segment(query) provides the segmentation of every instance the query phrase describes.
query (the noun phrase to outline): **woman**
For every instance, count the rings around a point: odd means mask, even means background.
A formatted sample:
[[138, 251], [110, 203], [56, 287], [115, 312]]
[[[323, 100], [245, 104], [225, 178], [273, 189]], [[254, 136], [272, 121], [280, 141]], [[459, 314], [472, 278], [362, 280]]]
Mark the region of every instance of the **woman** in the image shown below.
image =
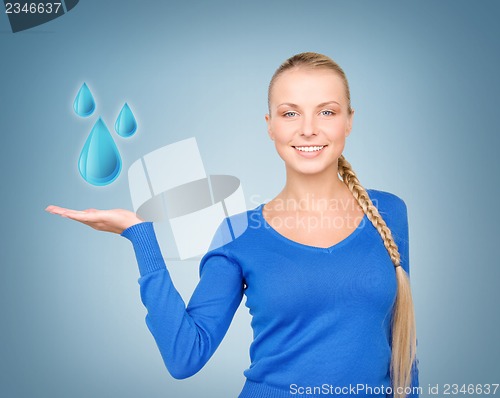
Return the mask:
[[[342, 153], [353, 119], [348, 82], [342, 69], [328, 57], [315, 53], [302, 53], [291, 57], [277, 69], [269, 84], [267, 124], [268, 132], [286, 166], [286, 182], [282, 191], [272, 200], [233, 218], [244, 217], [249, 225], [242, 235], [219, 247], [211, 247], [200, 262], [200, 280], [187, 307], [173, 285], [161, 254], [152, 225], [126, 210], [94, 210], [76, 211], [49, 205], [46, 211], [82, 222], [96, 229], [121, 234], [133, 243], [139, 267], [141, 298], [148, 311], [146, 322], [156, 341], [166, 366], [173, 377], [181, 379], [193, 375], [203, 367], [221, 342], [244, 295], [251, 315], [254, 340], [250, 348], [251, 365], [244, 373], [247, 379], [239, 398], [341, 395], [414, 397], [419, 395], [415, 324], [409, 277], [409, 266], [407, 208], [403, 200], [391, 193], [363, 188]], [[223, 221], [214, 238], [229, 233], [227, 220]]]

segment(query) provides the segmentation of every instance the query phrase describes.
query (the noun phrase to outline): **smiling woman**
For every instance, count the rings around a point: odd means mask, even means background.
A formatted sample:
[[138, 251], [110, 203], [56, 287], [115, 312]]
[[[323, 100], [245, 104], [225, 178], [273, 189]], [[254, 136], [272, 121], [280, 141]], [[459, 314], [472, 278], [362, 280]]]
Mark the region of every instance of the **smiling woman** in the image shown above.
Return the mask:
[[[361, 185], [350, 165], [342, 155], [346, 139], [351, 132], [354, 112], [351, 106], [349, 85], [345, 74], [341, 67], [328, 57], [314, 53], [302, 53], [290, 58], [281, 65], [271, 79], [268, 94], [268, 104], [269, 112], [266, 116], [269, 136], [274, 142], [280, 157], [284, 160], [287, 173], [287, 182], [282, 192], [266, 206], [270, 209], [268, 213], [269, 220], [281, 216], [271, 210], [276, 202], [292, 197], [298, 200], [308, 192], [314, 192], [320, 197], [348, 201], [354, 199], [360, 209], [368, 218], [379, 233], [395, 267], [398, 289], [393, 311], [391, 332], [392, 338], [392, 351], [390, 369], [392, 386], [404, 388], [411, 384], [418, 385], [416, 354], [416, 337], [414, 313], [409, 279], [401, 267], [401, 256], [391, 231], [373, 203], [368, 193]], [[282, 229], [282, 234], [293, 236], [295, 240], [320, 241], [326, 239], [336, 242], [352, 235], [352, 225], [334, 229], [320, 227], [312, 231], [293, 227]], [[323, 211], [319, 217], [336, 218], [338, 214]], [[394, 396], [400, 396], [400, 389], [394, 388]]]
[[[315, 53], [300, 53], [286, 60], [273, 75], [269, 88], [269, 112], [265, 117], [268, 133], [286, 167], [286, 184], [275, 198], [252, 209], [225, 219], [216, 232], [211, 246], [200, 262], [200, 280], [187, 306], [174, 287], [158, 244], [152, 223], [140, 219], [132, 212], [118, 209], [105, 211], [92, 209], [77, 211], [49, 205], [47, 211], [82, 222], [96, 229], [118, 233], [132, 242], [140, 271], [141, 299], [147, 309], [146, 324], [154, 337], [167, 369], [174, 378], [183, 379], [197, 373], [209, 360], [221, 342], [244, 295], [251, 315], [254, 340], [250, 348], [251, 366], [243, 372], [247, 379], [238, 398], [282, 398], [295, 396], [307, 386], [311, 392], [308, 397], [323, 397], [327, 393], [349, 395], [354, 387], [356, 396], [375, 397], [418, 397], [420, 393], [414, 313], [409, 278], [409, 250], [407, 209], [404, 201], [393, 193], [363, 188], [342, 152], [352, 128], [354, 111], [351, 107], [348, 83], [343, 70], [328, 57]], [[231, 227], [240, 223], [246, 225], [246, 230], [235, 239]]]

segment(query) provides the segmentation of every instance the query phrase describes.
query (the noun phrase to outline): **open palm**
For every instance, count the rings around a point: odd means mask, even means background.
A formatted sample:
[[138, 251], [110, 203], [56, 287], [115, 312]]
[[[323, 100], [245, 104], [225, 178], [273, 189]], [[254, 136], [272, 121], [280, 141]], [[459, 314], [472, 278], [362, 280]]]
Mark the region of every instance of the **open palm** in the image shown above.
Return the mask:
[[63, 217], [78, 221], [91, 227], [97, 230], [121, 234], [126, 228], [144, 221], [133, 212], [122, 209], [100, 210], [95, 209], [77, 210], [69, 209], [57, 206], [51, 205], [44, 209], [49, 213], [59, 215]]

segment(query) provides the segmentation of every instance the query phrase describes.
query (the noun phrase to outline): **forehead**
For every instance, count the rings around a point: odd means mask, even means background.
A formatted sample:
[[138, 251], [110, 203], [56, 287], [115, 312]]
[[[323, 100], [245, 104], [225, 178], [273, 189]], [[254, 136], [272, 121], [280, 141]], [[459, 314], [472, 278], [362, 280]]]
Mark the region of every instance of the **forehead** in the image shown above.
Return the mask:
[[298, 103], [306, 101], [316, 101], [323, 102], [335, 100], [340, 103], [346, 101], [346, 90], [345, 85], [341, 77], [334, 71], [326, 69], [313, 69], [297, 68], [283, 72], [275, 81], [271, 89], [271, 102], [289, 102]]

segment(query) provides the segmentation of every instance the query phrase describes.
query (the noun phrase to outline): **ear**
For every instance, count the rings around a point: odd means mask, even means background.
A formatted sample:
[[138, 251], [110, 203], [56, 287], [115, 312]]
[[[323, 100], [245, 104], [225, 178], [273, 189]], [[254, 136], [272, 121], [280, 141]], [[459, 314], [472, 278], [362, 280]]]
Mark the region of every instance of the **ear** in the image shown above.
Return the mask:
[[354, 113], [354, 109], [352, 109], [352, 111], [348, 117], [348, 121], [347, 123], [345, 137], [347, 137], [350, 135], [352, 128]]
[[267, 124], [268, 136], [269, 134], [270, 139], [274, 141], [274, 135], [271, 129], [271, 116], [268, 114], [265, 115], [265, 120]]

